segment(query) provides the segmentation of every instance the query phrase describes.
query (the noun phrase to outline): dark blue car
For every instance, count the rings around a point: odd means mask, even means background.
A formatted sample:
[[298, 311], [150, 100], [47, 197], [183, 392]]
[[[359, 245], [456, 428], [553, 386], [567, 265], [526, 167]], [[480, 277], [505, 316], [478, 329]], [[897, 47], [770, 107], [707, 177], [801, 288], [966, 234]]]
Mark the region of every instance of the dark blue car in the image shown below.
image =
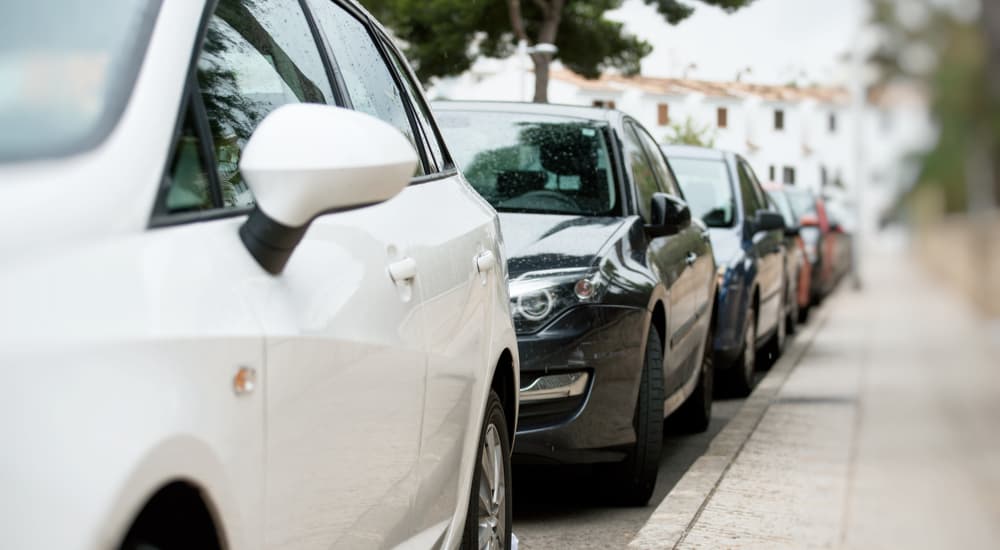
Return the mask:
[[783, 217], [774, 210], [749, 164], [740, 155], [712, 149], [688, 146], [663, 146], [694, 217], [700, 217], [708, 227], [717, 265], [718, 311], [714, 342], [715, 362], [719, 380], [735, 395], [744, 396], [750, 393], [759, 356], [764, 364], [780, 356], [785, 340], [788, 314], [794, 303], [794, 283], [788, 280], [785, 268], [785, 225]]

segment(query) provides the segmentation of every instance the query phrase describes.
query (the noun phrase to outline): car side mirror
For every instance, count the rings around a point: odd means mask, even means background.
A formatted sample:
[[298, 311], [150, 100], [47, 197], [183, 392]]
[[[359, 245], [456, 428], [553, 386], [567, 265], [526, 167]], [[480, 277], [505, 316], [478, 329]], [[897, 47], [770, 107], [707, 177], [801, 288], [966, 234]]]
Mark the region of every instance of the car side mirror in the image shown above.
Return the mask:
[[645, 226], [646, 233], [651, 237], [660, 237], [675, 234], [691, 224], [691, 213], [687, 204], [682, 200], [666, 193], [654, 193], [651, 200], [650, 223]]
[[779, 213], [766, 210], [762, 210], [757, 212], [753, 225], [754, 233], [759, 232], [763, 232], [777, 230], [785, 230], [786, 227], [784, 217]]
[[790, 237], [794, 237], [799, 236], [801, 232], [799, 226], [787, 226], [785, 229], [785, 235]]
[[841, 223], [836, 222], [832, 222], [830, 226], [830, 231], [834, 233], [841, 234], [842, 234], [846, 233]]
[[367, 114], [332, 106], [313, 104], [292, 104], [277, 108], [260, 123], [244, 147], [239, 166], [242, 176], [255, 196], [256, 206], [239, 230], [240, 237], [250, 253], [264, 269], [273, 275], [281, 272], [312, 221], [322, 214], [359, 208], [388, 200], [400, 192], [408, 183], [416, 168], [417, 155], [409, 140], [393, 126]]

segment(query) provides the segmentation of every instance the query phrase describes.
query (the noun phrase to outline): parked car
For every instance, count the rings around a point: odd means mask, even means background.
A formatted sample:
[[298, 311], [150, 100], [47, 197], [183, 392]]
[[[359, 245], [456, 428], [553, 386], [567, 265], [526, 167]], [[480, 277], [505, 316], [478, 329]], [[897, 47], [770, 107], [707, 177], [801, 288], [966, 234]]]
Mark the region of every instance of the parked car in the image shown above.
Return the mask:
[[784, 243], [785, 222], [780, 213], [771, 210], [766, 196], [749, 164], [737, 154], [707, 148], [678, 145], [663, 145], [662, 149], [673, 167], [694, 215], [702, 219], [708, 226], [718, 268], [718, 313], [714, 339], [715, 363], [732, 394], [746, 396], [752, 389], [754, 372], [758, 365], [758, 353], [763, 363], [776, 359], [784, 348], [787, 326], [789, 283], [786, 279]]
[[352, 1], [95, 2], [3, 3], [0, 18], [16, 32], [4, 38], [4, 76], [17, 84], [0, 99], [0, 250], [0, 364], [6, 377], [0, 402], [0, 437], [5, 443], [0, 476], [0, 532], [7, 548], [247, 548], [472, 547], [511, 548], [511, 484], [509, 458], [518, 405], [518, 358], [496, 213], [454, 169], [415, 79], [381, 27]]
[[805, 245], [807, 259], [811, 265], [811, 280], [810, 284], [811, 306], [820, 303], [834, 288], [837, 281], [836, 262], [839, 255], [837, 237], [829, 220], [825, 201], [810, 190], [803, 188], [794, 188], [788, 187], [786, 194], [793, 211], [800, 224], [800, 234]]
[[847, 198], [828, 195], [825, 200], [827, 213], [830, 225], [830, 231], [835, 243], [834, 247], [835, 253], [833, 261], [833, 274], [836, 285], [846, 276], [854, 271], [854, 238], [856, 222], [852, 209]]
[[786, 277], [793, 283], [789, 285], [789, 294], [786, 298], [786, 302], [789, 306], [787, 325], [789, 333], [794, 333], [797, 323], [807, 321], [811, 301], [810, 287], [811, 277], [811, 265], [807, 258], [805, 243], [800, 234], [801, 229], [786, 192], [789, 187], [779, 183], [769, 183], [764, 185], [764, 189], [773, 205], [782, 215], [785, 221], [786, 229], [785, 247], [786, 251]]
[[442, 102], [434, 104], [446, 138], [473, 187], [499, 211], [508, 259], [512, 306], [521, 360], [521, 409], [514, 459], [527, 462], [600, 463], [602, 476], [621, 501], [639, 505], [647, 503], [657, 478], [664, 417], [676, 412], [679, 425], [691, 430], [705, 430], [711, 415], [712, 377], [710, 341], [715, 269], [706, 228], [692, 219], [670, 168], [650, 135], [639, 123], [619, 111], [593, 108], [513, 103]]

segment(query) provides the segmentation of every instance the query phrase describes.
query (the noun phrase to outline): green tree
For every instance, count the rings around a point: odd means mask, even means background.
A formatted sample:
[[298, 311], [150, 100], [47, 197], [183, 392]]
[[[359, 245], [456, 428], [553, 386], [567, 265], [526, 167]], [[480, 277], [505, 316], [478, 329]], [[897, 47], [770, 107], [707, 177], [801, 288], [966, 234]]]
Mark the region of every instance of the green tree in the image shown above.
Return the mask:
[[[647, 42], [625, 32], [622, 24], [605, 18], [606, 13], [621, 6], [624, 0], [361, 0], [365, 5], [401, 39], [406, 42], [406, 52], [421, 79], [426, 82], [430, 77], [458, 74], [468, 69], [478, 55], [504, 58], [515, 53], [521, 41], [529, 47], [539, 44], [555, 44], [558, 53], [539, 51], [530, 54], [534, 65], [535, 81], [534, 102], [547, 102], [550, 64], [557, 58], [570, 69], [588, 78], [596, 78], [607, 68], [613, 67], [627, 74], [636, 74], [640, 68], [640, 60], [651, 52], [652, 48]], [[676, 24], [692, 14], [694, 8], [679, 0], [642, 0], [647, 4], [655, 6], [659, 14], [670, 24]], [[750, 4], [755, 0], [699, 0], [731, 12]]]
[[713, 148], [716, 137], [716, 132], [712, 129], [710, 125], [701, 126], [697, 125], [693, 119], [689, 117], [682, 123], [674, 123], [669, 126], [668, 133], [663, 140], [668, 144], [677, 144], [690, 145]]

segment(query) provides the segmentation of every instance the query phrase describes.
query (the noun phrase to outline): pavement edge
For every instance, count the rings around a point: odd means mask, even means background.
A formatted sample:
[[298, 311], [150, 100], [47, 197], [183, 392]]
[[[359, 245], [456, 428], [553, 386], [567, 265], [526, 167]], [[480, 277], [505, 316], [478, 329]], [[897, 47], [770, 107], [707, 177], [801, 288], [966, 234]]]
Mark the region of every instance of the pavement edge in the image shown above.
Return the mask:
[[811, 345], [815, 337], [827, 320], [829, 308], [829, 299], [823, 308], [815, 308], [812, 322], [802, 327], [782, 356], [755, 388], [737, 414], [721, 432], [713, 439], [705, 453], [699, 457], [656, 508], [645, 524], [627, 547], [634, 550], [655, 550], [678, 547], [696, 522], [724, 476], [760, 422], [790, 374], [799, 363]]

